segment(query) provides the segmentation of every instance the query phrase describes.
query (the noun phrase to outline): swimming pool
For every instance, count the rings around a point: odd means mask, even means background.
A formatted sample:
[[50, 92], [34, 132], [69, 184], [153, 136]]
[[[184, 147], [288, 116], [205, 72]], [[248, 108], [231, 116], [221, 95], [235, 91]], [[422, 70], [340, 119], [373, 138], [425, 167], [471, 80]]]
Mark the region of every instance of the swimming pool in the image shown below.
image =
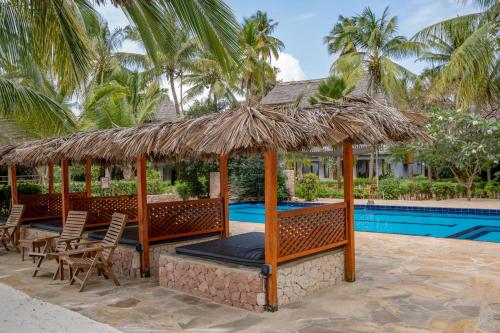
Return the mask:
[[[418, 207], [403, 206], [355, 205], [355, 230], [362, 231], [399, 234], [462, 239], [500, 243], [500, 210], [444, 208]], [[264, 223], [264, 205], [261, 201], [256, 203], [235, 203], [229, 205], [229, 218], [236, 221], [247, 222]], [[316, 205], [309, 203], [278, 203], [278, 211], [298, 209], [307, 206]]]

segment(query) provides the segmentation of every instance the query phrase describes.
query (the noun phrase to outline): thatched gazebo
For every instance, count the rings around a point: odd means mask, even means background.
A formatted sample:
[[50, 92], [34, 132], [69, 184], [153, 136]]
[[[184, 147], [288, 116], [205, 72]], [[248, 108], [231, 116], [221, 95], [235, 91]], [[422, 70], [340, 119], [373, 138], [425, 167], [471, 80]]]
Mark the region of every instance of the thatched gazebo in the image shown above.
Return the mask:
[[[68, 163], [87, 162], [87, 185], [89, 181], [91, 160], [101, 163], [136, 163], [138, 191], [134, 207], [138, 224], [141, 255], [141, 269], [144, 275], [148, 275], [150, 268], [149, 243], [154, 241], [210, 232], [220, 232], [221, 237], [229, 237], [228, 198], [228, 157], [245, 154], [263, 154], [265, 169], [265, 250], [266, 308], [274, 312], [278, 305], [278, 278], [279, 264], [333, 249], [343, 249], [345, 256], [345, 280], [355, 281], [353, 174], [352, 176], [352, 143], [376, 144], [428, 138], [423, 129], [423, 118], [411, 113], [404, 113], [365, 97], [308, 107], [287, 106], [242, 106], [236, 109], [193, 119], [84, 133], [77, 133], [61, 138], [47, 139], [5, 148], [6, 153], [0, 162], [13, 168], [15, 179], [15, 165], [37, 165], [62, 162], [62, 219], [70, 208], [70, 197], [68, 191]], [[277, 151], [298, 151], [343, 143], [344, 203], [316, 206], [285, 212], [277, 212]], [[187, 159], [219, 159], [221, 192], [220, 199], [207, 199], [175, 203], [148, 204], [146, 188], [146, 161], [182, 160]], [[115, 206], [130, 212], [130, 200]], [[87, 193], [87, 208], [95, 200]], [[14, 183], [12, 201], [17, 201]]]

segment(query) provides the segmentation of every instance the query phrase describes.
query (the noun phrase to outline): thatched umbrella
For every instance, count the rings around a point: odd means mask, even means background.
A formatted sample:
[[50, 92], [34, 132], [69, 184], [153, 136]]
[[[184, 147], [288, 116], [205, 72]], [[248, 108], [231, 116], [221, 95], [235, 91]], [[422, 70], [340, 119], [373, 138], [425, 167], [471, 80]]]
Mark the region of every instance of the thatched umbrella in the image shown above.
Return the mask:
[[303, 117], [307, 115], [314, 117], [315, 119], [310, 121], [316, 121], [322, 124], [327, 123], [333, 118], [341, 116], [351, 117], [356, 119], [364, 124], [361, 131], [358, 131], [349, 136], [348, 142], [355, 144], [377, 144], [403, 142], [415, 139], [416, 140], [426, 141], [430, 140], [430, 136], [425, 131], [426, 116], [418, 113], [400, 111], [395, 108], [383, 104], [367, 96], [363, 97], [346, 97], [341, 100], [313, 105], [304, 107], [298, 107], [292, 104], [284, 105], [268, 106], [268, 108], [291, 115], [293, 117]]
[[34, 166], [67, 159], [78, 163], [88, 157], [102, 163], [126, 164], [133, 163], [139, 155], [146, 155], [151, 161], [177, 160], [187, 158], [214, 158], [224, 154], [246, 154], [259, 153], [271, 149], [290, 151], [298, 151], [345, 142], [360, 144], [376, 144], [406, 141], [411, 139], [430, 140], [424, 129], [425, 117], [418, 114], [401, 112], [396, 109], [382, 104], [368, 97], [357, 98], [345, 98], [341, 101], [304, 107], [290, 105], [242, 106], [229, 111], [207, 115], [194, 119], [143, 125], [127, 128], [116, 128], [98, 131], [74, 133], [65, 137], [26, 142], [13, 147], [5, 147], [6, 152], [2, 159], [2, 164], [20, 164]]

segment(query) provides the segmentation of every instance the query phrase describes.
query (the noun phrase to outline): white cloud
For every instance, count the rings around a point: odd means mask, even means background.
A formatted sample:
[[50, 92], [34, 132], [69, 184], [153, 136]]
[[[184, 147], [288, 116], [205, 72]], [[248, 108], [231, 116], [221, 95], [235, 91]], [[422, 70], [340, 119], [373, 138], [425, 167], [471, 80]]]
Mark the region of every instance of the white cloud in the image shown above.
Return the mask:
[[279, 58], [277, 60], [273, 58], [271, 63], [280, 70], [277, 75], [277, 79], [285, 82], [290, 81], [295, 81], [307, 79], [306, 75], [301, 67], [299, 60], [290, 54], [281, 51]]
[[302, 15], [297, 16], [296, 20], [301, 21], [310, 19], [315, 17], [318, 15], [315, 13], [303, 13], [305, 14], [300, 14]]

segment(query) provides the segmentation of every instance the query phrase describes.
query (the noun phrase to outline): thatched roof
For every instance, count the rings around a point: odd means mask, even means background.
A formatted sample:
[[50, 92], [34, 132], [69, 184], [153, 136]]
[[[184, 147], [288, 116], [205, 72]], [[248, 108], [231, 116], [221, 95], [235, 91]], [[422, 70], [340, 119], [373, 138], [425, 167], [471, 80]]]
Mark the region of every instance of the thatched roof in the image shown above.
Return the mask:
[[[323, 79], [318, 79], [284, 82], [279, 82], [261, 101], [261, 105], [283, 105], [295, 103], [300, 100], [299, 107], [305, 107], [310, 106], [309, 99], [318, 92], [319, 86], [322, 81], [328, 80], [328, 78], [321, 78]], [[369, 92], [369, 78], [365, 75], [360, 78], [355, 85], [354, 89], [349, 93], [348, 97], [365, 97]], [[387, 104], [386, 98], [381, 94], [377, 94], [375, 99], [383, 104]]]
[[171, 122], [179, 120], [179, 118], [177, 115], [174, 103], [170, 100], [168, 96], [165, 96], [158, 104], [156, 109], [150, 117], [149, 122], [155, 122], [153, 123], [164, 122]]
[[133, 163], [138, 155], [146, 155], [150, 160], [158, 162], [188, 158], [215, 158], [223, 154], [233, 155], [259, 153], [272, 148], [277, 150], [296, 151], [345, 142], [374, 144], [418, 139], [425, 140], [429, 138], [423, 130], [422, 117], [411, 113], [403, 113], [393, 108], [381, 104], [367, 97], [361, 98], [347, 98], [342, 101], [305, 107], [297, 107], [291, 104], [285, 105], [274, 105], [244, 106], [228, 111], [180, 121], [148, 124], [129, 128], [118, 128], [91, 132], [75, 133], [65, 137], [27, 142], [18, 145], [13, 149], [6, 148], [6, 154], [2, 156], [1, 164], [39, 165], [46, 164], [51, 161], [56, 163], [65, 158], [75, 162], [83, 161], [87, 156], [100, 163]]

